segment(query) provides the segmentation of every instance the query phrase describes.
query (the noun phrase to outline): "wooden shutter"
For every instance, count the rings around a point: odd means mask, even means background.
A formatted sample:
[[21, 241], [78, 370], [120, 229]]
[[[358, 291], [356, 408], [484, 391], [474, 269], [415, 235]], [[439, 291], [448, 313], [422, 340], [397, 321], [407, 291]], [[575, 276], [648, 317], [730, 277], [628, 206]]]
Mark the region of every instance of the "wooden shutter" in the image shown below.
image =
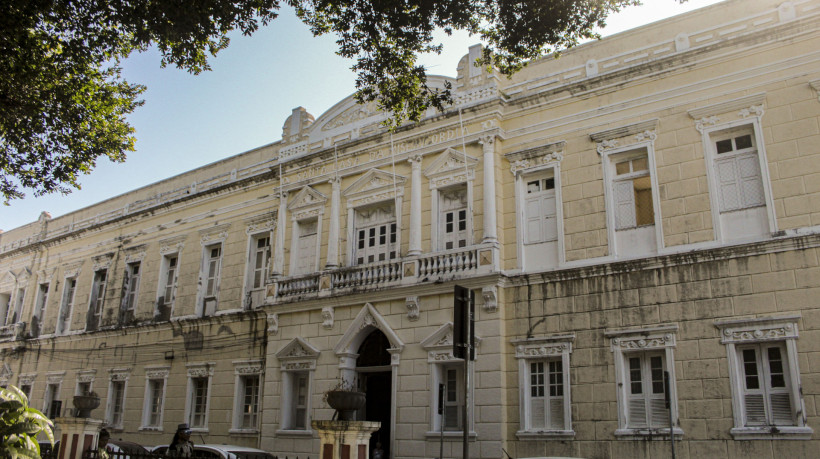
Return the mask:
[[633, 184], [631, 180], [626, 180], [622, 181], [617, 181], [613, 183], [613, 189], [615, 212], [615, 222], [616, 230], [631, 228], [636, 226], [635, 204]]

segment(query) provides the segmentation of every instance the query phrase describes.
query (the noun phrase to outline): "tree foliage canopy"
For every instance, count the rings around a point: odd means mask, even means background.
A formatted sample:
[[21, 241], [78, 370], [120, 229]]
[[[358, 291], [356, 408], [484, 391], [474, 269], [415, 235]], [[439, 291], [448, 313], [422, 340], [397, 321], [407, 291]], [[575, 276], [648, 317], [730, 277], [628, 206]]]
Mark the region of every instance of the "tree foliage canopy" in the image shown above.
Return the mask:
[[639, 0], [126, 0], [5, 0], [0, 20], [0, 192], [7, 201], [23, 197], [23, 189], [30, 189], [37, 195], [79, 188], [79, 175], [90, 171], [101, 156], [120, 163], [135, 146], [134, 131], [125, 117], [143, 103], [139, 98], [145, 87], [125, 81], [120, 75], [120, 62], [133, 52], [155, 45], [162, 54], [161, 65], [174, 65], [195, 74], [208, 69], [208, 58], [229, 45], [228, 33], [237, 29], [247, 36], [276, 18], [282, 5], [291, 5], [315, 35], [336, 34], [339, 55], [353, 59], [359, 101], [376, 101], [381, 108], [392, 113], [391, 124], [419, 120], [429, 105], [442, 109], [450, 100], [449, 88], [440, 91], [426, 86], [425, 69], [416, 62], [420, 54], [442, 50], [433, 37], [434, 30], [465, 30], [480, 37], [487, 44], [481, 64], [495, 67], [504, 74], [511, 74], [533, 58], [577, 44], [579, 40], [595, 37], [594, 27], [602, 26], [607, 15]]
[[40, 411], [28, 405], [28, 399], [24, 393], [14, 386], [10, 385], [6, 388], [0, 388], [0, 457], [15, 459], [19, 458], [32, 459], [40, 459], [40, 450], [37, 435], [42, 432], [50, 442], [54, 445], [53, 428], [53, 423]]

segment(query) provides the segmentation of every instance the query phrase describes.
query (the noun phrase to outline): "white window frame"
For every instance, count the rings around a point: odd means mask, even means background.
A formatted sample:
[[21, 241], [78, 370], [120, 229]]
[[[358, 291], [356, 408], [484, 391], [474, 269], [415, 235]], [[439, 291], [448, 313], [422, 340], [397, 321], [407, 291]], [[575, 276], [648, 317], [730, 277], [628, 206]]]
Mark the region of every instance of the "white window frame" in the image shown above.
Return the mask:
[[[258, 433], [260, 428], [262, 409], [261, 403], [263, 394], [263, 364], [261, 360], [239, 360], [233, 362], [234, 366], [235, 380], [235, 392], [234, 396], [232, 428], [230, 429], [230, 433]], [[256, 421], [252, 427], [243, 426], [245, 414], [244, 410], [245, 404], [245, 397], [246, 381], [250, 378], [256, 378], [257, 382], [257, 389], [255, 405], [255, 417]]]
[[[23, 286], [19, 286], [15, 290], [15, 295], [13, 299], [10, 303], [7, 309], [7, 314], [5, 318], [5, 325], [12, 325], [21, 321], [21, 315], [27, 289]], [[17, 284], [21, 285], [25, 284]]]
[[[519, 429], [515, 435], [521, 440], [570, 439], [575, 436], [571, 421], [571, 402], [570, 357], [575, 336], [574, 334], [563, 334], [537, 338], [515, 340], [511, 342], [515, 348], [515, 356], [518, 361], [519, 387]], [[531, 364], [543, 361], [545, 368], [545, 389], [549, 390], [549, 375], [548, 366], [549, 362], [561, 362], [562, 367], [563, 405], [563, 428], [558, 429], [542, 428], [536, 428], [532, 426], [531, 374], [530, 369]]]
[[[57, 372], [51, 372], [47, 373], [46, 388], [45, 386], [43, 406], [42, 412], [48, 416], [51, 416], [50, 409], [51, 402], [55, 400], [59, 400], [61, 399], [52, 397], [55, 395], [59, 398], [62, 388], [63, 381], [66, 371], [59, 371]], [[67, 409], [63, 404], [61, 411]], [[51, 389], [55, 388], [53, 395]], [[62, 413], [58, 413], [60, 416]]]
[[61, 305], [58, 312], [57, 318], [57, 322], [55, 326], [55, 335], [61, 336], [70, 333], [73, 311], [73, 307], [77, 292], [77, 276], [69, 276], [64, 278], [63, 292], [61, 300]]
[[566, 261], [565, 253], [564, 232], [563, 201], [561, 179], [561, 163], [564, 157], [563, 153], [565, 142], [561, 141], [519, 152], [508, 153], [505, 156], [510, 163], [510, 170], [515, 179], [516, 221], [517, 255], [518, 260], [517, 267], [521, 270], [525, 269], [528, 254], [526, 248], [528, 237], [527, 231], [525, 203], [527, 196], [526, 186], [528, 181], [544, 178], [551, 172], [555, 185], [556, 222], [558, 265], [563, 265]]
[[[209, 432], [209, 427], [210, 402], [212, 386], [212, 380], [214, 373], [215, 363], [209, 362], [207, 363], [197, 363], [187, 364], [187, 383], [185, 413], [185, 420], [189, 425], [192, 431], [196, 432], [205, 433]], [[193, 422], [195, 413], [194, 398], [196, 394], [194, 392], [194, 380], [206, 379], [206, 388], [204, 412], [204, 421], [203, 425], [197, 425]]]
[[87, 386], [89, 392], [93, 392], [93, 385], [95, 380], [96, 374], [96, 370], [93, 369], [89, 370], [77, 371], [76, 382], [75, 395], [83, 395], [83, 386]]
[[[729, 433], [737, 440], [774, 439], [810, 439], [813, 432], [812, 428], [808, 426], [804, 400], [802, 394], [797, 346], [799, 314], [781, 316], [719, 321], [715, 323], [720, 331], [721, 341], [726, 347], [732, 396], [732, 402], [734, 426]], [[785, 377], [787, 387], [790, 397], [792, 413], [794, 417], [794, 425], [746, 426], [744, 391], [740, 388], [745, 387], [743, 364], [738, 354], [746, 347], [767, 344], [780, 344], [787, 354], [782, 356], [787, 370]]]
[[[281, 410], [279, 431], [278, 429], [275, 435], [284, 437], [291, 436], [307, 436], [312, 437], [313, 433], [311, 426], [314, 375], [320, 351], [303, 338], [297, 337], [286, 344], [281, 350], [276, 353], [277, 358], [280, 362], [280, 372], [282, 379], [281, 401], [279, 405]], [[299, 375], [305, 375], [307, 379], [307, 399], [306, 397], [304, 428], [294, 428], [295, 405], [297, 397], [296, 386]]]
[[613, 330], [606, 330], [604, 334], [610, 339], [611, 351], [614, 355], [618, 410], [618, 428], [615, 432], [616, 436], [630, 438], [669, 439], [669, 427], [655, 428], [639, 428], [629, 427], [628, 416], [628, 409], [630, 397], [629, 390], [629, 371], [628, 358], [638, 354], [643, 355], [654, 352], [662, 354], [664, 359], [664, 370], [669, 372], [670, 407], [673, 421], [673, 432], [676, 438], [682, 436], [684, 432], [680, 427], [676, 385], [674, 351], [676, 343], [677, 324], [650, 327]]
[[[218, 303], [222, 269], [222, 265], [224, 261], [224, 246], [223, 242], [205, 244], [203, 246], [201, 267], [200, 270], [200, 298], [197, 302], [197, 310], [196, 314], [198, 317], [213, 316], [219, 309]], [[210, 277], [211, 262], [215, 262], [214, 276]], [[211, 278], [213, 281], [213, 289], [209, 293], [208, 284]], [[219, 250], [219, 255], [216, 257], [213, 256], [213, 250]]]
[[[34, 310], [32, 314], [32, 323], [36, 317], [38, 326], [37, 335], [42, 334], [44, 322], [43, 323], [47, 310], [48, 299], [51, 288], [51, 281], [47, 282], [40, 282], [37, 286], [37, 294], [35, 299]], [[45, 293], [43, 290], [43, 286], [45, 286]]]
[[[106, 268], [93, 271], [93, 276], [91, 290], [89, 297], [89, 303], [88, 314], [94, 317], [92, 329], [97, 329], [102, 324], [102, 315], [104, 307], [105, 297], [107, 285], [109, 278], [109, 270]], [[87, 326], [91, 322], [87, 320]], [[102, 280], [99, 279], [102, 274]]]
[[[126, 315], [129, 311], [133, 316], [137, 310], [139, 290], [142, 278], [142, 261], [133, 261], [126, 264], [125, 270], [123, 294], [121, 306], [121, 313]], [[134, 273], [134, 268], [136, 268], [136, 276]]]
[[[773, 202], [773, 195], [770, 175], [762, 127], [762, 118], [764, 111], [765, 92], [731, 100], [710, 106], [697, 108], [689, 111], [689, 115], [695, 120], [695, 127], [701, 134], [710, 194], [711, 213], [716, 241], [723, 242], [728, 239], [720, 219], [721, 211], [718, 179], [714, 166], [717, 153], [712, 137], [723, 131], [727, 131], [751, 126], [758, 155], [759, 167], [764, 195], [769, 229], [770, 234], [777, 232], [777, 222]], [[721, 123], [718, 114], [722, 117], [732, 117], [727, 115], [733, 111], [737, 113], [733, 121]]]
[[[246, 296], [256, 291], [263, 291], [271, 267], [272, 257], [272, 246], [273, 234], [269, 231], [253, 233], [248, 236], [248, 253], [246, 269], [246, 284], [245, 288]], [[267, 245], [263, 248], [258, 247], [259, 241], [264, 240], [266, 237], [268, 241]], [[260, 256], [263, 258], [263, 265], [259, 268], [255, 267]], [[259, 285], [256, 285], [257, 273], [259, 276]]]
[[[32, 404], [32, 399], [31, 399], [34, 389], [36, 374], [20, 374], [18, 378], [18, 386], [23, 393], [27, 396], [30, 407]], [[25, 390], [27, 386], [28, 390]], [[42, 412], [45, 413], [45, 411]]]
[[[322, 230], [327, 197], [310, 186], [305, 186], [296, 193], [291, 201], [286, 205], [291, 217], [291, 245], [289, 269], [289, 275], [295, 276], [311, 274], [320, 268], [320, 247], [322, 243]], [[299, 239], [303, 225], [314, 220], [316, 221], [316, 246], [309, 253], [301, 253], [299, 246]], [[299, 272], [299, 262], [302, 258], [311, 260], [310, 267], [307, 272]]]
[[[464, 365], [464, 360], [453, 356], [453, 322], [448, 322], [421, 342], [422, 348], [427, 351], [430, 370], [431, 383], [430, 388], [430, 429], [426, 434], [427, 438], [436, 438], [441, 436], [441, 431], [442, 416], [438, 414], [438, 396], [439, 384], [446, 384], [446, 370], [450, 368], [457, 368], [461, 374], [458, 379], [457, 397], [460, 402], [464, 399], [463, 383]], [[475, 385], [470, 383], [466, 401], [467, 405], [468, 437], [476, 437], [474, 416], [475, 412]], [[463, 428], [459, 426], [458, 430], [444, 430], [443, 436], [448, 439], [462, 438]], [[475, 381], [475, 367], [474, 362], [468, 362], [467, 377]], [[476, 359], [479, 359], [480, 338], [475, 336], [476, 350]], [[460, 424], [462, 415], [459, 409], [458, 418]]]
[[[406, 177], [396, 175], [376, 169], [371, 169], [342, 192], [346, 199], [346, 204], [348, 212], [347, 221], [347, 266], [357, 266], [356, 260], [357, 246], [357, 235], [358, 225], [356, 215], [358, 211], [371, 206], [377, 206], [392, 205], [394, 218], [392, 220], [396, 225], [396, 241], [393, 245], [395, 252], [395, 257], [391, 259], [389, 255], [389, 247], [385, 260], [380, 263], [396, 262], [401, 258], [402, 226], [402, 206], [404, 189]], [[379, 263], [377, 259], [374, 263]]]
[[[457, 183], [447, 187], [441, 188], [435, 188], [431, 194], [435, 195], [437, 199], [431, 208], [431, 214], [436, 222], [436, 227], [432, 230], [431, 239], [437, 251], [455, 251], [464, 250], [474, 244], [473, 231], [472, 180], [465, 183]], [[445, 243], [454, 241], [450, 241], [446, 231], [447, 222], [446, 217], [449, 212], [454, 212], [455, 214], [452, 224], [454, 225], [454, 230], [453, 234], [464, 233], [465, 247], [460, 247], [454, 243], [452, 247], [448, 249]], [[450, 209], [445, 209], [444, 200], [446, 195], [455, 191], [461, 193], [463, 189], [464, 198], [467, 204], [462, 208]], [[455, 228], [459, 223], [460, 218], [457, 213], [461, 211], [465, 212], [465, 230], [459, 230]]]
[[[117, 430], [123, 430], [125, 419], [128, 382], [130, 377], [131, 368], [116, 368], [109, 370], [109, 383], [106, 407], [106, 424], [109, 428]], [[115, 411], [117, 404], [117, 400], [115, 400], [115, 385], [122, 384], [122, 398], [120, 401], [121, 405], [119, 415], [119, 423], [114, 423]]]
[[[394, 203], [388, 201], [377, 204], [356, 208], [353, 213], [353, 220], [352, 263], [356, 266], [364, 266], [370, 264], [388, 263], [397, 261], [400, 257], [400, 236], [399, 215], [396, 208], [392, 207], [392, 219], [388, 208]], [[376, 239], [377, 246], [383, 246], [384, 250], [373, 250], [373, 257], [383, 254], [385, 259], [369, 261], [365, 258], [371, 255], [364, 255], [361, 263], [357, 262], [362, 250], [367, 251], [367, 242], [372, 238]], [[379, 220], [362, 222], [361, 217], [363, 212], [379, 212], [389, 216]], [[360, 231], [365, 231], [365, 248], [359, 248]], [[396, 238], [395, 242], [391, 242], [393, 224], [396, 228], [395, 234]], [[380, 235], [379, 228], [385, 228], [385, 236]], [[381, 237], [385, 237], [385, 244], [380, 243]], [[373, 235], [370, 234], [370, 229], [374, 231]], [[390, 256], [393, 251], [394, 257]]]
[[[163, 431], [164, 413], [167, 385], [167, 380], [170, 373], [170, 366], [153, 366], [145, 368], [145, 389], [142, 418], [140, 430], [151, 431]], [[151, 385], [155, 381], [161, 381], [162, 386], [158, 399], [159, 406], [158, 419], [158, 423], [151, 423], [151, 419], [153, 412], [153, 405], [155, 392]]]
[[[428, 178], [431, 192], [431, 251], [442, 251], [449, 250], [456, 251], [463, 250], [475, 244], [473, 214], [475, 170], [478, 163], [477, 159], [460, 151], [449, 148], [436, 157], [424, 171], [424, 175]], [[441, 194], [457, 187], [464, 187], [466, 191], [466, 248], [460, 248], [455, 246], [451, 249], [445, 249], [446, 238], [442, 233], [444, 215], [442, 207], [442, 198]]]
[[[614, 187], [619, 183], [631, 182], [635, 179], [648, 175], [650, 179], [653, 211], [653, 221], [656, 243], [654, 248], [655, 252], [662, 251], [664, 244], [661, 217], [660, 201], [655, 159], [654, 142], [656, 134], [652, 131], [635, 135], [637, 142], [622, 147], [614, 146], [606, 147], [605, 141], [598, 146], [598, 151], [602, 158], [604, 189], [607, 217], [607, 233], [610, 253], [616, 256], [632, 255], [627, 247], [618, 247], [616, 232], [621, 231], [627, 231], [634, 230], [644, 226], [619, 227], [618, 222], [619, 211]], [[643, 157], [647, 157], [648, 169], [646, 173], [635, 173], [619, 178], [616, 174], [615, 168], [617, 163]]]
[[[154, 314], [157, 318], [160, 314], [159, 307], [169, 307], [168, 315], [169, 319], [173, 316], [173, 312], [178, 285], [179, 274], [181, 266], [182, 256], [182, 251], [184, 247], [184, 236], [180, 237], [176, 237], [160, 241], [160, 247], [161, 265], [159, 270], [159, 274]], [[176, 258], [176, 263], [171, 288], [171, 297], [170, 301], [166, 298], [166, 294], [168, 285], [167, 282], [169, 271], [169, 260], [174, 257]]]

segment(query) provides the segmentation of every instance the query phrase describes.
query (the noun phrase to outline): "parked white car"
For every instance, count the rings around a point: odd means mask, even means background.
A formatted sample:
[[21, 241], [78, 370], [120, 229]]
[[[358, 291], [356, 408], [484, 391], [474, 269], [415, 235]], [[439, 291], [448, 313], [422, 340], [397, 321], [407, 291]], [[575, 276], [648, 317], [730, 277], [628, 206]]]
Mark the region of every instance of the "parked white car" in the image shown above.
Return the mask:
[[[193, 456], [197, 458], [214, 459], [275, 459], [273, 455], [263, 450], [241, 446], [220, 444], [195, 444]], [[165, 454], [169, 446], [167, 445], [153, 447], [152, 452], [158, 454]]]

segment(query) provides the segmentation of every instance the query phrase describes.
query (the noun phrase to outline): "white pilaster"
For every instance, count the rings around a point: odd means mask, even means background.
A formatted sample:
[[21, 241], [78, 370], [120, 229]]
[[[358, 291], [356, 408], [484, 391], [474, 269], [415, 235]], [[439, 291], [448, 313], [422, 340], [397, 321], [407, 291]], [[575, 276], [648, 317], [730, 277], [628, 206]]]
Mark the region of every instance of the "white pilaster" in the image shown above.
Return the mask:
[[340, 228], [339, 224], [340, 212], [340, 189], [341, 179], [337, 177], [329, 181], [332, 187], [329, 231], [328, 247], [326, 268], [334, 268], [338, 266], [339, 254], [339, 237]]
[[276, 237], [272, 274], [274, 277], [284, 275], [284, 255], [285, 239], [286, 223], [287, 201], [287, 192], [282, 191], [280, 198], [277, 222]]
[[422, 155], [417, 155], [409, 158], [408, 161], [411, 165], [412, 170], [411, 177], [410, 229], [409, 236], [409, 246], [408, 255], [412, 256], [421, 254], [421, 215], [422, 211], [421, 206], [421, 175]]
[[484, 212], [483, 216], [484, 226], [484, 230], [483, 243], [497, 243], [496, 204], [495, 161], [495, 135], [488, 135], [480, 138], [479, 142], [483, 148], [483, 161], [484, 173], [483, 192]]

